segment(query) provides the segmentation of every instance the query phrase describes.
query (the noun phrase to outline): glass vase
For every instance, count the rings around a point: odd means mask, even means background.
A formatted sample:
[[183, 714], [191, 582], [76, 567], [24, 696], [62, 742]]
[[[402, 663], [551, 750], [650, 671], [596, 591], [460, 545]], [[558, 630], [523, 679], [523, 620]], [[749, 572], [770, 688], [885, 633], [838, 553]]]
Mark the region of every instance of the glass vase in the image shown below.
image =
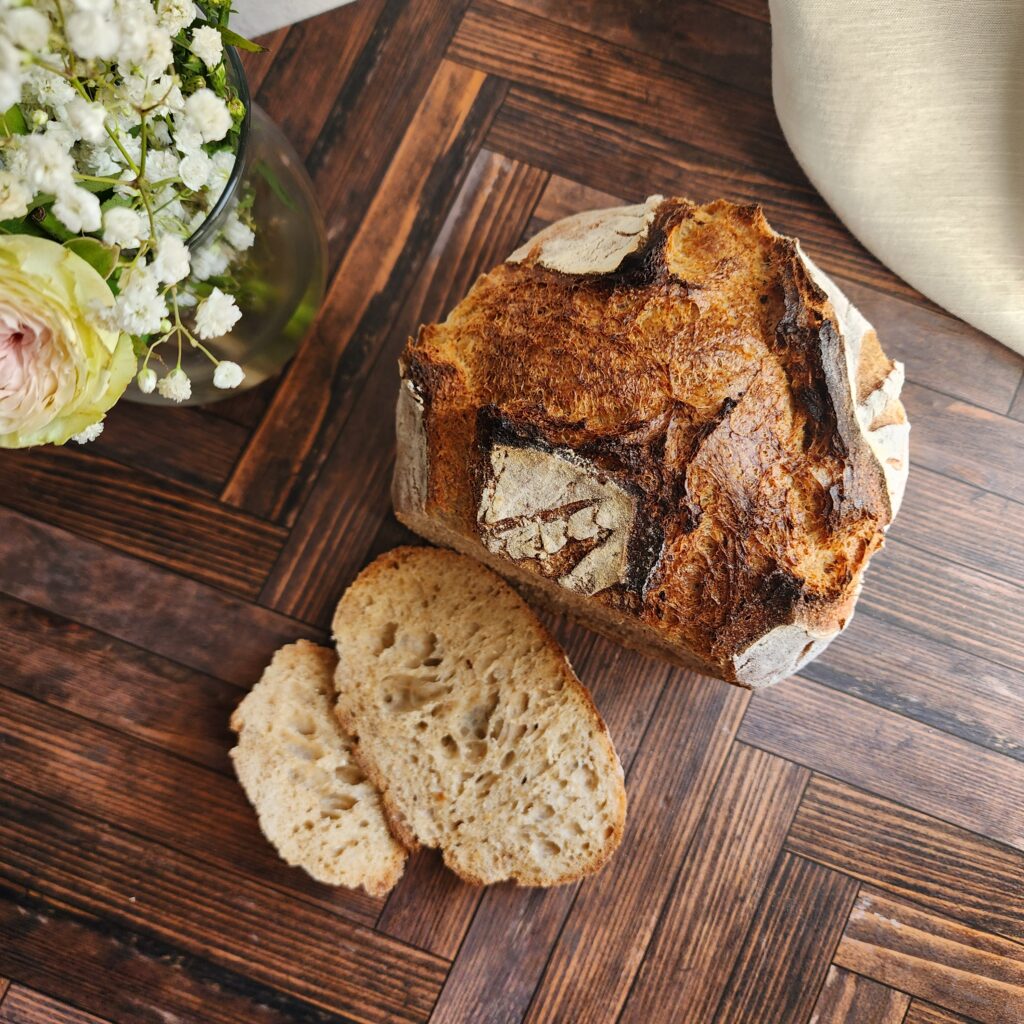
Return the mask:
[[[240, 387], [231, 390], [217, 389], [213, 383], [214, 364], [200, 351], [185, 347], [181, 365], [192, 381], [191, 396], [186, 405], [209, 404], [255, 386], [277, 373], [295, 352], [318, 311], [325, 292], [327, 255], [324, 225], [306, 169], [286, 137], [263, 110], [249, 99], [244, 72], [234, 50], [228, 52], [234, 83], [247, 108], [234, 168], [221, 196], [188, 241], [194, 268], [223, 250], [224, 230], [241, 203], [250, 204], [254, 236], [252, 247], [231, 263], [232, 289], [242, 315], [230, 333], [204, 343], [219, 359], [235, 361], [246, 373]], [[150, 404], [175, 404], [156, 393], [144, 394], [132, 383], [124, 395], [125, 399]], [[152, 359], [150, 365], [161, 376], [169, 367]], [[176, 354], [160, 352], [173, 368]]]

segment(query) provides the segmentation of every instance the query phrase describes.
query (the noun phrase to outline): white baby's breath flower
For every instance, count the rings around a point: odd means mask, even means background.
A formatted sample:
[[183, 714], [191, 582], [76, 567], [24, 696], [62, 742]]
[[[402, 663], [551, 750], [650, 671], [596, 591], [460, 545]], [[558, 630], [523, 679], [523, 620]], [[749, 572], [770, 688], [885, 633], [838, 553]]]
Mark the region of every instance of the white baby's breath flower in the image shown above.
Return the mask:
[[114, 177], [120, 175], [122, 171], [122, 166], [115, 158], [116, 148], [111, 140], [105, 139], [99, 143], [82, 145], [78, 147], [79, 158], [81, 166], [85, 173], [105, 177]]
[[24, 176], [29, 186], [36, 190], [56, 194], [73, 186], [73, 160], [55, 139], [42, 135], [30, 135], [18, 140], [17, 153], [24, 166]]
[[159, 0], [157, 7], [157, 18], [161, 27], [165, 29], [172, 36], [189, 26], [196, 19], [198, 12], [192, 0]]
[[122, 330], [133, 335], [156, 333], [168, 312], [166, 302], [159, 294], [159, 281], [150, 268], [141, 263], [137, 263], [122, 274], [119, 281], [120, 291], [114, 306], [117, 326]]
[[176, 402], [181, 402], [187, 400], [191, 397], [191, 381], [181, 368], [175, 368], [158, 382], [157, 387], [159, 394], [163, 397]]
[[191, 264], [192, 276], [199, 281], [203, 281], [209, 278], [223, 275], [229, 266], [230, 260], [230, 252], [216, 242], [202, 247], [197, 251], [192, 253]]
[[199, 132], [206, 143], [222, 140], [232, 126], [232, 119], [225, 102], [210, 89], [202, 88], [193, 93], [185, 100], [184, 113], [187, 124]]
[[237, 214], [232, 213], [226, 220], [223, 230], [224, 239], [235, 249], [240, 252], [246, 251], [253, 245], [255, 237], [253, 230], [238, 218]]
[[74, 186], [58, 191], [57, 197], [52, 207], [53, 214], [74, 234], [97, 231], [101, 224], [100, 204], [97, 196], [83, 188]]
[[19, 178], [8, 171], [0, 171], [0, 221], [19, 218], [28, 213], [30, 203], [33, 197], [33, 191]]
[[166, 122], [159, 119], [155, 119], [149, 123], [150, 143], [158, 146], [167, 147], [171, 145], [171, 134]]
[[174, 235], [167, 235], [160, 240], [152, 266], [153, 271], [161, 282], [168, 285], [177, 283], [188, 276], [190, 268], [189, 250], [181, 238]]
[[207, 184], [212, 168], [212, 162], [209, 156], [202, 150], [198, 150], [183, 157], [179, 165], [179, 175], [183, 184], [192, 191], [199, 191]]
[[139, 371], [136, 379], [139, 390], [145, 394], [150, 394], [155, 390], [157, 383], [157, 377], [155, 371], [147, 367]]
[[113, 206], [106, 210], [102, 215], [103, 235], [103, 241], [111, 245], [117, 245], [125, 249], [136, 249], [141, 243], [141, 238], [145, 230], [143, 220], [139, 213], [129, 207]]
[[65, 119], [68, 126], [78, 139], [93, 143], [98, 142], [105, 137], [104, 125], [106, 118], [106, 111], [101, 103], [91, 102], [76, 94], [68, 103], [65, 108]]
[[25, 74], [24, 87], [24, 102], [54, 109], [63, 107], [77, 94], [72, 86], [61, 76], [39, 65], [30, 67]]
[[220, 32], [212, 26], [203, 26], [195, 29], [192, 33], [190, 47], [193, 53], [203, 61], [208, 68], [213, 68], [221, 61], [223, 50], [223, 42]]
[[21, 77], [17, 72], [0, 71], [0, 109], [6, 110], [18, 103], [21, 97], [22, 89], [22, 82]]
[[113, 0], [72, 0], [71, 6], [75, 10], [107, 15], [111, 12], [113, 5]]
[[214, 386], [220, 389], [232, 389], [238, 387], [244, 378], [244, 371], [237, 363], [225, 360], [219, 362], [214, 370], [213, 380]]
[[87, 60], [96, 58], [105, 59], [112, 57], [117, 51], [121, 41], [118, 24], [98, 12], [80, 10], [71, 14], [66, 21], [66, 36], [71, 49], [80, 57]]
[[104, 428], [104, 424], [101, 420], [88, 426], [78, 433], [73, 435], [70, 439], [81, 445], [90, 442], [98, 438], [102, 433]]
[[74, 131], [66, 124], [54, 121], [49, 121], [46, 125], [45, 136], [53, 141], [65, 152], [69, 153], [74, 145], [78, 140]]
[[4, 16], [3, 25], [7, 33], [15, 44], [27, 50], [37, 53], [46, 49], [50, 30], [50, 20], [42, 12], [30, 7], [19, 7], [7, 11]]
[[195, 316], [196, 333], [205, 340], [221, 336], [229, 332], [242, 315], [233, 297], [224, 293], [220, 289], [215, 287], [209, 296], [199, 303]]
[[184, 155], [190, 154], [200, 150], [203, 144], [203, 138], [201, 133], [195, 125], [184, 117], [176, 117], [173, 138], [173, 142], [176, 149]]
[[159, 27], [153, 27], [146, 32], [138, 49], [135, 58], [131, 61], [133, 67], [137, 67], [143, 75], [152, 78], [159, 76], [166, 70], [173, 60], [172, 39], [168, 33]]

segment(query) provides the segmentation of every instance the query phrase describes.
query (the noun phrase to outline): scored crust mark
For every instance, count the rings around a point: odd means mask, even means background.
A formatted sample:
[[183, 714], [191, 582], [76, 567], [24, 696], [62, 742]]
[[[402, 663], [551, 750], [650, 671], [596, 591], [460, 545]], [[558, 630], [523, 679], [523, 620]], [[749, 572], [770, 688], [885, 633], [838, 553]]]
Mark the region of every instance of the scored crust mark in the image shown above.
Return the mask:
[[[653, 198], [642, 206], [569, 217], [547, 229], [480, 280], [444, 323], [423, 328], [403, 355], [403, 373], [422, 397], [422, 429], [399, 433], [399, 449], [418, 450], [426, 498], [417, 505], [405, 499], [402, 471], [395, 474], [397, 516], [426, 536], [477, 555], [552, 605], [566, 609], [617, 639], [751, 687], [774, 681], [814, 654], [849, 621], [865, 567], [896, 513], [906, 480], [908, 423], [899, 398], [903, 367], [884, 356], [875, 333], [837, 287], [803, 255], [795, 241], [772, 232], [758, 207]], [[585, 508], [606, 506], [605, 521], [630, 527], [595, 537], [574, 536], [568, 520]], [[496, 433], [479, 429], [487, 417], [503, 425]], [[571, 574], [582, 563], [586, 585]]]

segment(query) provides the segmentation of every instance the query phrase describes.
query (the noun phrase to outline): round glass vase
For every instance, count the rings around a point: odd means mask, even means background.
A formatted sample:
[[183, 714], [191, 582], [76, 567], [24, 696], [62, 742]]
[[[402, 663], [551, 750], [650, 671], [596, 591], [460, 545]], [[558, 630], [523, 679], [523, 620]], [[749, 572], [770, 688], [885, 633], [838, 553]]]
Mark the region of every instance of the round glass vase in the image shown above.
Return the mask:
[[[314, 319], [325, 294], [327, 255], [325, 228], [306, 169], [286, 137], [263, 110], [249, 98], [244, 71], [234, 49], [227, 50], [231, 77], [247, 109], [235, 162], [229, 181], [206, 219], [187, 241], [194, 262], [220, 244], [223, 228], [241, 201], [250, 202], [254, 236], [252, 247], [231, 263], [232, 289], [242, 315], [230, 333], [203, 343], [218, 359], [236, 361], [246, 374], [238, 389], [218, 389], [213, 384], [214, 365], [206, 355], [184, 343], [181, 365], [191, 380], [191, 398], [180, 404], [163, 398], [156, 392], [144, 395], [133, 382], [123, 396], [129, 400], [155, 405], [196, 405], [212, 403], [251, 388], [277, 373], [295, 352]], [[149, 364], [160, 376], [175, 365], [177, 353], [168, 342], [158, 350], [163, 362], [153, 357]], [[188, 326], [191, 311], [184, 308], [183, 319]]]

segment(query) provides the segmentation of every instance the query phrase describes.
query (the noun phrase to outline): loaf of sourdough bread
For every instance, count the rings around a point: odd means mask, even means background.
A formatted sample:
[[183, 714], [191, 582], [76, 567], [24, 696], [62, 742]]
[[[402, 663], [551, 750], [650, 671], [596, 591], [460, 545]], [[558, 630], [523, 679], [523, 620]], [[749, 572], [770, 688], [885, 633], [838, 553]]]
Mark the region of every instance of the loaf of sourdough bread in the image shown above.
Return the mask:
[[480, 280], [444, 323], [424, 326], [403, 352], [397, 414], [398, 449], [392, 495], [399, 520], [429, 539], [472, 555], [506, 575], [525, 591], [625, 644], [751, 688], [775, 683], [817, 655], [850, 620], [866, 566], [898, 509], [908, 472], [908, 424], [900, 400], [903, 366], [885, 357], [874, 330], [792, 239], [774, 233], [758, 207], [651, 197], [645, 204], [577, 215], [551, 225]]
[[406, 547], [383, 554], [360, 574], [338, 604], [333, 626], [339, 656], [336, 711], [346, 733], [355, 737], [354, 756], [380, 790], [383, 808], [393, 831], [410, 850], [422, 845], [441, 849], [445, 863], [466, 881], [482, 885], [510, 879], [521, 885], [548, 886], [573, 881], [600, 868], [616, 849], [623, 835], [626, 805], [622, 770], [605, 723], [557, 644], [517, 592], [478, 562], [441, 549]]

